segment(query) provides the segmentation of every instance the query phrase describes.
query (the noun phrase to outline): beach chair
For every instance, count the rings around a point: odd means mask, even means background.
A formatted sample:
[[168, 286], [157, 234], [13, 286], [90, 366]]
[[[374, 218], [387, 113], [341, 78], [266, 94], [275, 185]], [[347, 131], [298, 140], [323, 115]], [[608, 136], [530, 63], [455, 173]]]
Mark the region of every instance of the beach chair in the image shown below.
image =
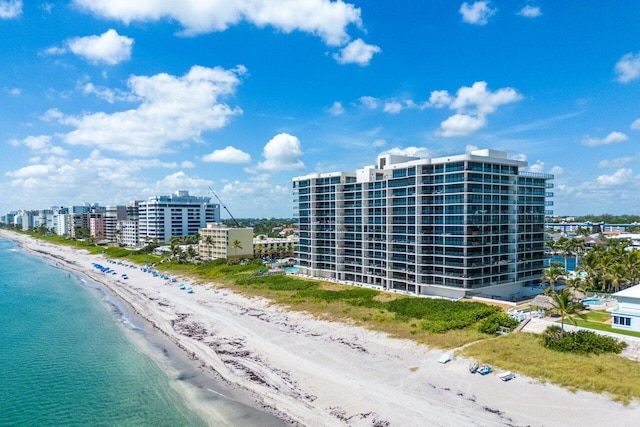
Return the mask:
[[509, 371], [506, 372], [501, 374], [500, 373], [499, 377], [502, 381], [506, 381], [505, 382], [515, 378], [516, 376], [513, 372]]
[[443, 353], [438, 360], [439, 363], [445, 364], [451, 361], [451, 356], [447, 353]]
[[483, 365], [485, 366], [480, 367], [477, 372], [481, 375], [486, 375], [492, 372], [492, 367], [488, 365]]

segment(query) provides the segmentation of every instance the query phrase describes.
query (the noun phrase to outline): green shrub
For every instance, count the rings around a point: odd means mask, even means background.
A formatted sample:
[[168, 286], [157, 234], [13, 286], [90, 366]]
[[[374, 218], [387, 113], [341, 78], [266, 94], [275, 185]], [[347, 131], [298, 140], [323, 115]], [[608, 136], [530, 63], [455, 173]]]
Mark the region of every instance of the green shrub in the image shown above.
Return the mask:
[[384, 307], [395, 314], [396, 319], [407, 321], [412, 318], [417, 319], [421, 319], [420, 326], [422, 330], [434, 333], [443, 333], [449, 330], [458, 329], [463, 329], [495, 313], [500, 312], [500, 308], [475, 302], [456, 302], [448, 300], [420, 298], [411, 297], [409, 298], [401, 298], [384, 303]]
[[329, 290], [319, 289], [315, 288], [300, 291], [301, 296], [319, 301], [323, 301], [327, 303], [340, 301], [353, 306], [379, 309], [384, 308], [384, 304], [373, 299], [381, 293], [377, 290], [358, 288], [339, 290]]
[[510, 329], [513, 329], [517, 327], [519, 323], [516, 319], [514, 319], [503, 313], [495, 313], [482, 320], [478, 329], [479, 332], [492, 335], [496, 334], [500, 331], [501, 327], [506, 327]]
[[585, 354], [592, 354], [613, 353], [618, 354], [627, 347], [627, 343], [616, 339], [612, 337], [604, 336], [591, 331], [580, 330], [573, 332], [562, 332], [561, 328], [557, 326], [549, 326], [542, 335], [543, 345], [552, 350]]

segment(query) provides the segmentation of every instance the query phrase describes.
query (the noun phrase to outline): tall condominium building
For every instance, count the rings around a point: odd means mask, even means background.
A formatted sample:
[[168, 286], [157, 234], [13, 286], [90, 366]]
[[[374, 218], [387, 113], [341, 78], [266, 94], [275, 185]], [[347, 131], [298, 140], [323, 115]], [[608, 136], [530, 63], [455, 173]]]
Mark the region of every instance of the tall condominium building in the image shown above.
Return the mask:
[[139, 237], [141, 242], [167, 242], [173, 237], [192, 236], [199, 232], [200, 228], [205, 228], [207, 222], [220, 222], [220, 204], [211, 203], [209, 197], [202, 197], [190, 196], [188, 191], [177, 191], [171, 196], [157, 196], [151, 197], [146, 201], [142, 201], [138, 203], [139, 226]]
[[537, 283], [544, 267], [544, 221], [547, 210], [551, 175], [523, 172], [526, 162], [510, 159], [504, 151], [478, 150], [467, 154], [427, 159], [386, 154], [378, 157], [377, 164], [352, 172], [314, 174], [293, 178], [293, 187], [299, 227], [299, 242], [297, 255], [301, 273], [317, 277], [368, 285], [375, 285], [387, 290], [398, 290], [416, 294], [458, 298], [468, 296], [496, 297], [510, 299], [518, 298], [524, 286]]
[[126, 210], [126, 206], [122, 205], [118, 205], [114, 206], [106, 206], [106, 212], [104, 218], [104, 230], [105, 234], [104, 238], [110, 242], [116, 242], [117, 226], [118, 221], [123, 221], [127, 219]]

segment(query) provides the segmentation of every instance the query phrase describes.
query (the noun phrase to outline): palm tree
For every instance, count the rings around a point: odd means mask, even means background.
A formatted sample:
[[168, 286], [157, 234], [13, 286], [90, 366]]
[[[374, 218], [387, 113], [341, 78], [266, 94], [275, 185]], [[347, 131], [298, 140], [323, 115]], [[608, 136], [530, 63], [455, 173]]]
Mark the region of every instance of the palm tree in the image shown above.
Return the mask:
[[261, 258], [265, 257], [264, 256], [264, 251], [265, 249], [263, 244], [262, 243], [258, 243], [255, 247], [255, 251], [254, 249], [255, 255], [256, 255]]
[[629, 279], [631, 284], [636, 284], [640, 275], [640, 251], [633, 249], [626, 252], [624, 258], [624, 266], [628, 273]]
[[566, 247], [569, 252], [574, 254], [575, 258], [575, 265], [574, 270], [577, 269], [579, 262], [579, 258], [584, 252], [586, 248], [583, 240], [577, 238], [573, 238], [568, 241]]
[[565, 282], [568, 287], [571, 291], [575, 298], [575, 296], [577, 291], [582, 290], [583, 280], [582, 278], [575, 276], [574, 277], [568, 278]]
[[561, 255], [563, 256], [564, 260], [564, 269], [567, 270], [567, 258], [570, 253], [569, 247], [570, 243], [570, 239], [563, 236], [558, 239], [553, 245], [553, 249]]
[[192, 245], [189, 245], [187, 248], [187, 255], [191, 260], [195, 259], [198, 253]]
[[210, 259], [212, 258], [213, 244], [213, 240], [212, 236], [207, 236], [206, 238], [205, 236], [204, 242], [206, 243], [208, 252], [208, 258]]
[[558, 266], [553, 265], [543, 271], [543, 275], [541, 279], [542, 282], [549, 282], [549, 293], [555, 293], [555, 285], [558, 281], [566, 278], [567, 273], [566, 269]]
[[576, 316], [581, 318], [585, 318], [585, 315], [580, 312], [585, 309], [581, 303], [575, 303], [573, 296], [568, 289], [564, 289], [557, 293], [553, 292], [551, 303], [553, 306], [552, 312], [559, 314], [561, 318], [561, 331], [564, 336], [564, 325], [565, 317], [574, 325], [576, 325], [576, 320], [571, 316]]
[[233, 241], [231, 246], [234, 250], [234, 257], [237, 258], [237, 250], [239, 249], [243, 249], [242, 244], [239, 240], [238, 241], [237, 239]]
[[628, 281], [625, 277], [627, 272], [623, 264], [619, 263], [614, 263], [611, 267], [605, 274], [608, 281], [611, 285], [609, 291], [612, 292], [616, 292], [620, 290], [620, 285], [624, 284]]

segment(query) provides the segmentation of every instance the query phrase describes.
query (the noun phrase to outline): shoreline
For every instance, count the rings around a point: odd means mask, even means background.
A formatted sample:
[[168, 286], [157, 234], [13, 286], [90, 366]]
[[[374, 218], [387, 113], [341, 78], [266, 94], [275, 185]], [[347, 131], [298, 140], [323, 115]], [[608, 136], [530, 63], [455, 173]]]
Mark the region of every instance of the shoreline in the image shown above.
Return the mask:
[[[327, 426], [388, 426], [423, 425], [427, 419], [430, 425], [603, 425], [615, 420], [620, 425], [633, 425], [640, 412], [637, 401], [626, 406], [609, 400], [606, 396], [583, 392], [574, 392], [520, 376], [505, 384], [494, 374], [484, 377], [468, 374], [469, 361], [458, 356], [444, 366], [436, 361], [442, 352], [409, 341], [390, 338], [383, 334], [352, 326], [317, 320], [307, 315], [272, 306], [265, 300], [244, 297], [228, 291], [205, 290], [204, 286], [196, 286], [192, 295], [138, 269], [114, 266], [119, 275], [106, 275], [92, 267], [91, 262], [103, 263], [103, 257], [72, 248], [53, 245], [21, 234], [2, 230], [0, 237], [18, 242], [22, 250], [45, 259], [94, 282], [126, 304], [136, 315], [148, 320], [153, 327], [152, 334], [162, 334], [186, 358], [191, 357], [193, 372], [205, 378], [217, 379], [250, 398], [252, 405], [292, 425]], [[120, 273], [127, 273], [129, 280], [120, 279]], [[196, 413], [207, 412], [208, 408], [197, 408]]]

